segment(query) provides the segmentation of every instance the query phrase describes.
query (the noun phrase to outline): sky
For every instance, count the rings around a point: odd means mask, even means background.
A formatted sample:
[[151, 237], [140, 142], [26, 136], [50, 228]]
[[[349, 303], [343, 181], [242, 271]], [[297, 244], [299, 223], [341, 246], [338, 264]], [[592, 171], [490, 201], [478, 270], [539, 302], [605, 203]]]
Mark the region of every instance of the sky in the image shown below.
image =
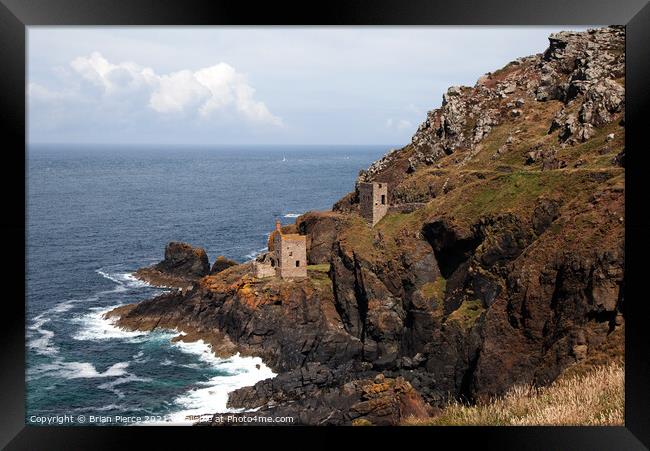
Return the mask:
[[429, 110], [439, 107], [449, 85], [473, 85], [482, 74], [498, 69], [514, 59], [544, 51], [548, 44], [548, 35], [559, 30], [585, 30], [582, 26], [542, 27], [44, 27], [29, 26], [27, 74], [28, 137], [29, 143], [166, 144], [226, 145], [231, 144], [273, 145], [338, 144], [407, 144]]

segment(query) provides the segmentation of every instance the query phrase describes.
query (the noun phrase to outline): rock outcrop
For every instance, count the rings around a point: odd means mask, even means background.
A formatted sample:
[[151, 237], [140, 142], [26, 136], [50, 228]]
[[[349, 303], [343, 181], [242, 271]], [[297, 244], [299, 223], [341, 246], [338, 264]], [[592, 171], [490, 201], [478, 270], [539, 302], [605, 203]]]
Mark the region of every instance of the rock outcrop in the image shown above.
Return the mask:
[[206, 275], [210, 272], [210, 268], [207, 255], [204, 249], [194, 247], [186, 243], [176, 242], [169, 242], [165, 248], [164, 259], [160, 262], [150, 267], [142, 268], [135, 272], [135, 276], [142, 280], [157, 286], [176, 287], [185, 287], [202, 277]]
[[107, 316], [119, 316], [118, 325], [129, 329], [150, 331], [159, 328], [176, 329], [194, 336], [203, 336], [222, 355], [232, 348], [234, 342], [240, 354], [260, 356], [276, 372], [291, 370], [311, 361], [321, 362], [333, 366], [355, 359], [360, 353], [360, 342], [342, 331], [341, 322], [335, 308], [330, 281], [326, 273], [311, 270], [307, 279], [293, 281], [277, 278], [255, 279], [252, 275], [251, 262], [229, 268], [216, 274], [204, 277], [189, 290], [169, 293], [139, 303], [118, 308]]
[[228, 259], [223, 256], [218, 256], [212, 266], [210, 270], [210, 274], [216, 274], [230, 267], [238, 265], [236, 261]]
[[410, 145], [402, 149], [392, 151], [360, 173], [358, 181], [368, 182], [373, 180], [387, 182], [396, 187], [403, 178], [421, 166], [434, 166], [449, 154], [459, 155], [451, 160], [456, 164], [465, 164], [473, 159], [486, 145], [485, 141], [494, 129], [505, 123], [516, 123], [524, 121], [546, 121], [548, 133], [554, 133], [558, 142], [572, 145], [594, 138], [597, 128], [620, 119], [624, 108], [624, 86], [625, 64], [624, 28], [614, 26], [583, 32], [564, 32], [551, 35], [549, 48], [543, 54], [517, 59], [498, 71], [482, 76], [474, 87], [451, 87], [443, 97], [442, 107], [429, 112], [413, 137]]
[[359, 215], [357, 189], [337, 202], [331, 212], [309, 212], [288, 228], [307, 237], [308, 276], [300, 281], [253, 278], [250, 262], [208, 272], [207, 259], [192, 251], [179, 252], [154, 267], [193, 280], [193, 288], [117, 309], [108, 315], [119, 317], [118, 325], [133, 329], [174, 328], [209, 341], [217, 354], [259, 355], [279, 376], [233, 392], [228, 405], [275, 415], [292, 415], [304, 424], [397, 424], [408, 416], [422, 416], [444, 407], [450, 396], [471, 402], [503, 393], [514, 384], [547, 384], [568, 368], [621, 354], [624, 325], [624, 29], [616, 26], [579, 33], [553, 34], [546, 53], [518, 59], [480, 79], [474, 87], [452, 87], [446, 93], [441, 107], [428, 113], [409, 145], [392, 151], [360, 173], [357, 182], [380, 181], [388, 183], [392, 205], [387, 215], [372, 228]]
[[256, 409], [258, 415], [270, 414], [278, 416], [290, 416], [296, 418], [298, 424], [317, 425], [395, 425], [409, 418], [425, 418], [431, 414], [432, 409], [409, 383], [401, 377], [387, 378], [380, 373], [368, 378], [347, 380], [351, 374], [360, 375], [348, 367], [347, 372], [340, 369], [333, 370], [320, 364], [310, 363], [299, 369], [280, 375], [276, 378], [263, 381], [254, 387], [246, 387], [232, 392], [229, 398], [229, 407], [249, 409]]
[[313, 265], [328, 263], [332, 251], [332, 247], [340, 230], [341, 226], [345, 223], [345, 218], [334, 212], [309, 212], [297, 218], [296, 223], [297, 229], [299, 233], [307, 236], [307, 252], [308, 264]]

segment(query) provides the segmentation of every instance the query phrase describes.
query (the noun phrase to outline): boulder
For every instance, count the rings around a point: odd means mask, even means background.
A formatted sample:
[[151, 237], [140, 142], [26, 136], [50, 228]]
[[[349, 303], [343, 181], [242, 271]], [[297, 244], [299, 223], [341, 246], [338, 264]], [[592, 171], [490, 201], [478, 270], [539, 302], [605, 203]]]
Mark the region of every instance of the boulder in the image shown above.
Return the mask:
[[587, 90], [585, 97], [586, 99], [582, 105], [579, 112], [580, 122], [597, 126], [602, 126], [612, 121], [612, 114], [621, 111], [624, 107], [625, 90], [622, 85], [610, 79], [604, 79], [595, 84]]
[[230, 267], [238, 265], [238, 263], [223, 256], [218, 256], [215, 261], [210, 270], [210, 274], [216, 274]]
[[171, 242], [166, 245], [165, 249], [164, 260], [157, 264], [156, 268], [162, 272], [185, 277], [195, 278], [202, 277], [208, 274], [210, 270], [207, 254], [203, 248], [194, 247], [189, 244], [180, 242]]

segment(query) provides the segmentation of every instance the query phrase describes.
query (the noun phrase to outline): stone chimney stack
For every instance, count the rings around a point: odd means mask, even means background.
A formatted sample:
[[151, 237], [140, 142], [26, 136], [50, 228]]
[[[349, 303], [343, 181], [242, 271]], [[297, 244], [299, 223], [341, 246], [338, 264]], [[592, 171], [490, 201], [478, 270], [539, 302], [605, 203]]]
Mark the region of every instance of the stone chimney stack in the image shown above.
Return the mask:
[[361, 183], [358, 185], [361, 216], [367, 220], [373, 228], [388, 212], [389, 206], [387, 184], [383, 182], [370, 182], [368, 183]]

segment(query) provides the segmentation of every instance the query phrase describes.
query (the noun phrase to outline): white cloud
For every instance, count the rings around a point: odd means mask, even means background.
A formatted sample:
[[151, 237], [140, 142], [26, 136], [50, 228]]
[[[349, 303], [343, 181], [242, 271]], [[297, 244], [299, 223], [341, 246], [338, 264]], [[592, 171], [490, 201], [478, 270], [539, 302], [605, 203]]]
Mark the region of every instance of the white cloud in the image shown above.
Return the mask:
[[199, 82], [191, 71], [184, 70], [159, 77], [156, 81], [156, 87], [151, 96], [149, 102], [149, 106], [156, 111], [160, 113], [183, 112], [187, 109], [202, 103], [204, 104], [210, 101], [211, 92], [207, 87]]
[[[128, 96], [126, 100], [139, 99], [133, 94], [144, 92], [148, 98], [147, 107], [160, 114], [197, 114], [203, 118], [210, 118], [216, 113], [225, 114], [233, 113], [251, 122], [282, 126], [282, 120], [271, 113], [267, 106], [254, 98], [255, 89], [248, 84], [247, 77], [228, 64], [222, 62], [196, 71], [182, 70], [165, 74], [157, 74], [153, 69], [141, 66], [133, 62], [111, 63], [98, 52], [94, 52], [89, 56], [76, 58], [69, 64], [75, 74], [100, 89], [105, 98], [113, 99]], [[31, 90], [45, 96], [40, 86]], [[50, 98], [55, 96], [48, 94]]]
[[200, 113], [204, 116], [209, 116], [213, 111], [217, 111], [233, 103], [237, 111], [250, 119], [279, 126], [283, 125], [281, 119], [271, 114], [265, 104], [254, 100], [255, 90], [248, 84], [245, 76], [239, 73], [231, 66], [225, 63], [221, 63], [198, 71], [193, 74], [198, 83], [207, 88], [211, 94], [208, 99], [200, 108]]

